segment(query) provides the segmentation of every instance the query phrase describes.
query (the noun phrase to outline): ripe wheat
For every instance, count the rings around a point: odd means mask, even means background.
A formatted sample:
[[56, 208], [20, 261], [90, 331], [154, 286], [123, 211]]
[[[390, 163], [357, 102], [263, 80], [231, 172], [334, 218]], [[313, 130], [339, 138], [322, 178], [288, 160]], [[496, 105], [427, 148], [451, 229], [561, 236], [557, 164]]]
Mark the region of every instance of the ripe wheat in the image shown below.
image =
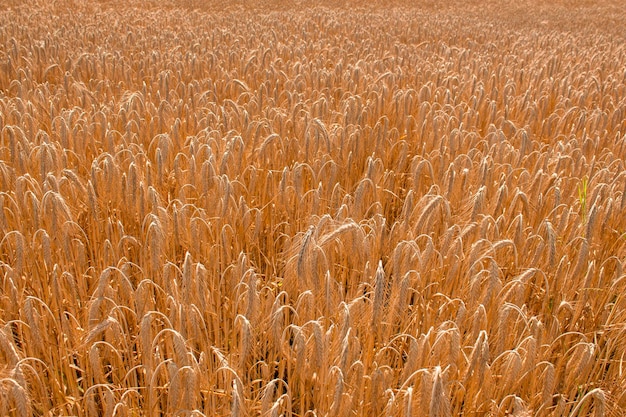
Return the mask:
[[403, 0], [356, 7], [348, 1], [321, 1], [312, 7], [275, 0], [243, 3], [185, 0], [19, 2], [8, 0], [0, 8], [0, 415], [373, 416], [529, 415], [548, 416], [617, 415], [626, 407], [626, 376], [623, 371], [626, 312], [626, 102], [624, 10], [616, 0], [572, 4], [565, 2], [408, 2]]

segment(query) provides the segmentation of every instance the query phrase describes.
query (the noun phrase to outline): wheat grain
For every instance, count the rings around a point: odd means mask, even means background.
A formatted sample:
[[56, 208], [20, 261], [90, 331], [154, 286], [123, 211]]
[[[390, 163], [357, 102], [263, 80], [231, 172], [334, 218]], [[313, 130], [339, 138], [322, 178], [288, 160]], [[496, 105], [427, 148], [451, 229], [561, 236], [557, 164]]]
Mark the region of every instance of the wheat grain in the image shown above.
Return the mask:
[[379, 261], [374, 280], [374, 293], [372, 319], [372, 328], [379, 329], [382, 316], [382, 309], [386, 290], [385, 273], [383, 268], [382, 261]]
[[429, 416], [450, 416], [450, 408], [449, 399], [444, 384], [441, 367], [437, 366], [433, 372], [432, 392], [430, 398]]

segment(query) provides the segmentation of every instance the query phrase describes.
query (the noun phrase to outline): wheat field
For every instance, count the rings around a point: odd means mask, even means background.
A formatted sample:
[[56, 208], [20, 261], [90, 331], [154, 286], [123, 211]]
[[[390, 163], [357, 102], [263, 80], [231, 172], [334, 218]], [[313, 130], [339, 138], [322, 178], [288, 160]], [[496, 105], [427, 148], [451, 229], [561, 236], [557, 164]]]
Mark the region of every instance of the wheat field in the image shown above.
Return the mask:
[[626, 11], [620, 1], [392, 2], [384, 6], [354, 2], [218, 1], [39, 1], [27, 6], [16, 0], [0, 4], [0, 415], [5, 416], [622, 416], [626, 407], [626, 33]]

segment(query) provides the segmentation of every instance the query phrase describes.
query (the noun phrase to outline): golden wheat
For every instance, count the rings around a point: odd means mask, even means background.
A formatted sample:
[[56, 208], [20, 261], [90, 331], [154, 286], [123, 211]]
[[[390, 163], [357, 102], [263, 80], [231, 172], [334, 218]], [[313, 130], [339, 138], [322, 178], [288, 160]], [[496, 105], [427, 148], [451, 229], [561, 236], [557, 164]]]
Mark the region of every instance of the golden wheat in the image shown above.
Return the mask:
[[397, 0], [387, 4], [320, 1], [314, 7], [274, 0], [265, 2], [179, 1], [37, 1], [30, 6], [9, 0], [0, 7], [0, 415], [154, 416], [490, 415], [543, 416], [618, 415], [626, 408], [626, 377], [623, 371], [626, 315], [626, 134], [625, 13], [618, 1], [580, 2], [409, 2]]

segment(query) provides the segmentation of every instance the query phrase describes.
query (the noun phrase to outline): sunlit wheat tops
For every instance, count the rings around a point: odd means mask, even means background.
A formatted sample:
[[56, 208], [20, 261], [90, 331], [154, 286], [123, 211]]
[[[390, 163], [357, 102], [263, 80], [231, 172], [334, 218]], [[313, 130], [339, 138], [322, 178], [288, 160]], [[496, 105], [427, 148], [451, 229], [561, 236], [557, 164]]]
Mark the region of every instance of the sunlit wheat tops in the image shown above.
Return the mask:
[[12, 1], [0, 7], [0, 416], [458, 416], [620, 416], [626, 408], [626, 215], [626, 50], [623, 5], [616, 1], [566, 3], [456, 2], [446, 5], [394, 1], [394, 8], [325, 3], [309, 9], [277, 1], [237, 3], [178, 1], [87, 2], [62, 0], [28, 6]]

